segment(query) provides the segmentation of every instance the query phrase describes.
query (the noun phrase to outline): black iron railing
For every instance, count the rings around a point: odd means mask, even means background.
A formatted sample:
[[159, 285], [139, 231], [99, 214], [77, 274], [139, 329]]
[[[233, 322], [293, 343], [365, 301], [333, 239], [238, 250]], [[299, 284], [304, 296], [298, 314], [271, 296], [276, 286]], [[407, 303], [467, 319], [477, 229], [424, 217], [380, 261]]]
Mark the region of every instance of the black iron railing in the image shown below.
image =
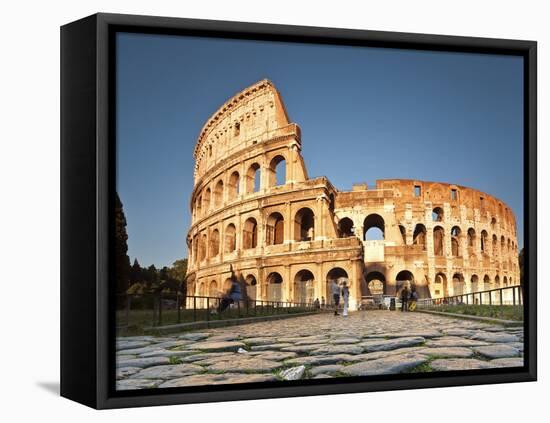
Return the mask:
[[117, 296], [116, 312], [117, 328], [133, 327], [142, 328], [183, 323], [206, 322], [213, 320], [224, 320], [248, 317], [280, 315], [321, 310], [313, 303], [302, 303], [282, 301], [265, 301], [248, 299], [224, 301], [224, 297], [196, 296], [185, 296], [179, 293], [148, 293], [144, 294], [121, 294]]
[[514, 285], [516, 286], [504, 287], [470, 293], [460, 294], [439, 298], [425, 298], [417, 300], [417, 306], [429, 306], [452, 305], [502, 305], [519, 306], [523, 305], [523, 294], [521, 285]]

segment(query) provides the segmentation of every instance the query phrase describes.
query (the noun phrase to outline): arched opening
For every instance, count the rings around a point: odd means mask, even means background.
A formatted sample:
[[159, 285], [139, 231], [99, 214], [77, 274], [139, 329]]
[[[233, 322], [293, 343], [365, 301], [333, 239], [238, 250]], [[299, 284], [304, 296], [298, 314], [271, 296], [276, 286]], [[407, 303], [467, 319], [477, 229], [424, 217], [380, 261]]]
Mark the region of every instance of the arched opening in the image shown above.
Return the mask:
[[207, 237], [206, 233], [204, 233], [200, 235], [199, 248], [199, 260], [202, 261], [206, 259], [207, 253]]
[[243, 249], [251, 249], [257, 247], [257, 220], [251, 217], [246, 220], [243, 226]]
[[215, 229], [211, 232], [209, 242], [209, 257], [214, 257], [218, 255], [219, 253], [219, 230]]
[[311, 271], [307, 270], [301, 270], [295, 275], [294, 282], [294, 297], [296, 302], [301, 303], [312, 303], [314, 300], [314, 276]]
[[280, 155], [276, 155], [271, 161], [269, 167], [269, 185], [270, 187], [278, 185], [282, 185], [286, 184], [286, 161], [284, 157]]
[[443, 273], [439, 273], [435, 275], [434, 285], [435, 283], [434, 289], [434, 293], [436, 297], [444, 297], [448, 296], [448, 291], [447, 278], [445, 274]]
[[218, 287], [217, 282], [213, 280], [212, 282], [211, 280], [209, 287], [209, 291], [208, 295], [212, 297], [219, 297], [220, 295], [220, 293], [218, 291]]
[[312, 210], [308, 208], [302, 208], [296, 213], [295, 220], [295, 240], [300, 241], [312, 241], [315, 237], [314, 218], [314, 214]]
[[494, 281], [496, 286], [500, 286], [500, 279], [499, 275], [496, 275]]
[[198, 246], [199, 242], [199, 238], [196, 236], [194, 237], [193, 238], [192, 249], [192, 253], [194, 262], [195, 262], [199, 261], [198, 250], [199, 252]]
[[451, 248], [452, 256], [457, 257], [461, 255], [460, 248], [460, 241], [461, 231], [459, 227], [458, 226], [454, 226], [451, 230]]
[[444, 213], [442, 208], [440, 207], [435, 207], [432, 212], [432, 220], [435, 222], [442, 222], [444, 218]]
[[413, 244], [421, 246], [423, 250], [426, 250], [426, 227], [422, 224], [417, 224], [414, 231], [413, 236]]
[[284, 218], [280, 213], [276, 212], [270, 215], [267, 220], [266, 231], [266, 245], [273, 245], [282, 244], [284, 241]]
[[396, 291], [399, 297], [400, 292], [407, 287], [409, 290], [414, 284], [414, 276], [411, 271], [406, 270], [402, 270], [397, 274], [396, 279]]
[[200, 217], [202, 214], [202, 195], [197, 198], [197, 199], [195, 207], [196, 213], [196, 217]]
[[231, 224], [227, 225], [225, 232], [225, 243], [224, 253], [228, 253], [232, 252], [236, 250], [236, 229], [235, 225], [231, 223]]
[[224, 185], [222, 180], [219, 180], [216, 185], [215, 187], [214, 194], [214, 204], [216, 208], [218, 208], [222, 206], [223, 202], [223, 191]]
[[281, 275], [277, 272], [273, 272], [268, 275], [266, 280], [267, 284], [267, 301], [282, 301], [282, 289], [283, 279]]
[[470, 284], [471, 282], [471, 292], [477, 292], [481, 290], [479, 285], [478, 284], [479, 280], [478, 276], [474, 274], [474, 275], [471, 276]]
[[459, 273], [455, 273], [453, 276], [453, 295], [460, 295], [464, 294], [464, 279], [463, 275]]
[[504, 287], [508, 286], [508, 279], [505, 275], [503, 278], [503, 286], [506, 286]]
[[408, 244], [407, 243], [406, 236], [406, 230], [405, 226], [401, 225], [399, 225], [399, 229], [401, 236], [403, 244], [404, 245]]
[[229, 179], [228, 188], [228, 201], [232, 201], [236, 199], [238, 197], [240, 188], [240, 176], [238, 172], [234, 171], [231, 175]]
[[484, 253], [488, 252], [486, 251], [488, 244], [487, 242], [488, 238], [488, 234], [484, 229], [481, 233], [481, 251]]
[[365, 218], [363, 225], [363, 240], [385, 240], [385, 224], [384, 219], [380, 215], [376, 214], [371, 214]]
[[251, 300], [256, 300], [257, 298], [257, 281], [255, 276], [251, 274], [245, 278], [246, 290], [247, 297]]
[[246, 175], [246, 192], [249, 193], [258, 192], [260, 189], [261, 182], [260, 184], [261, 176], [260, 165], [257, 163], [253, 163], [249, 168]]
[[339, 220], [338, 225], [338, 233], [340, 238], [344, 238], [353, 236], [354, 234], [354, 225], [353, 221], [349, 218], [346, 217]]
[[331, 286], [333, 280], [334, 281], [341, 286], [345, 282], [349, 288], [349, 281], [347, 272], [343, 269], [339, 267], [335, 267], [328, 272], [326, 278], [326, 292], [327, 304], [331, 305], [335, 303], [334, 302]]
[[474, 229], [473, 228], [469, 228], [467, 232], [467, 238], [468, 250], [470, 255], [474, 253], [475, 251], [476, 234]]
[[436, 226], [433, 230], [434, 255], [437, 256], [443, 256], [444, 254], [444, 230], [441, 226]]
[[203, 213], [207, 214], [209, 210], [210, 206], [211, 195], [211, 191], [210, 188], [207, 188], [203, 196], [203, 203], [202, 210], [203, 208]]
[[490, 290], [492, 287], [491, 281], [489, 276], [487, 275], [485, 275], [483, 281], [484, 285], [483, 289], [486, 290]]
[[491, 219], [490, 226], [491, 224], [491, 229], [494, 231], [496, 227], [496, 219], [494, 217]]
[[492, 242], [492, 253], [493, 257], [497, 257], [498, 255], [498, 239], [496, 235], [494, 234], [493, 233]]
[[227, 278], [224, 282], [223, 286], [223, 290], [224, 292], [228, 292], [231, 287], [232, 283], [232, 279], [231, 278]]
[[386, 282], [385, 276], [382, 273], [375, 271], [368, 273], [366, 277], [367, 287], [369, 291], [371, 296], [380, 296], [385, 294]]

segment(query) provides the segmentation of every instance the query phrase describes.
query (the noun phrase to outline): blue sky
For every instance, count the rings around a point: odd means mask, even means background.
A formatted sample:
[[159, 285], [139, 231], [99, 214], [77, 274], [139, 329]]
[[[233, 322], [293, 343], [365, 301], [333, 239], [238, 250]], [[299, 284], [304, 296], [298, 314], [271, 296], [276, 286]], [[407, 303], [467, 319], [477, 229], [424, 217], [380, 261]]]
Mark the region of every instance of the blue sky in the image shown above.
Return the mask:
[[353, 183], [366, 182], [372, 187], [376, 179], [403, 178], [448, 182], [475, 188], [500, 198], [512, 208], [518, 221], [518, 245], [523, 246], [523, 64], [520, 57], [271, 42], [120, 33], [117, 37], [117, 187], [127, 219], [129, 256], [144, 265], [162, 266], [187, 256], [186, 235], [190, 222], [189, 200], [193, 185], [193, 148], [202, 125], [216, 109], [235, 93], [263, 78], [271, 79], [282, 95], [291, 120], [301, 126], [303, 153], [310, 177], [326, 175], [339, 190], [349, 190]]

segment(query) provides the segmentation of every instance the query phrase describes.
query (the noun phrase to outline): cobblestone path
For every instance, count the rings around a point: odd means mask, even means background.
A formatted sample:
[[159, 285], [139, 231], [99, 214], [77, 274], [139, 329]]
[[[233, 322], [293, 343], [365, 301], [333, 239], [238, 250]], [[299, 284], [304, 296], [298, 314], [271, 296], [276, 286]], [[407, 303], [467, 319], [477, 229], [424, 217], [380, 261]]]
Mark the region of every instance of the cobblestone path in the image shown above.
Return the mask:
[[523, 328], [507, 328], [497, 325], [419, 313], [406, 313], [386, 311], [352, 312], [348, 317], [334, 316], [328, 313], [183, 333], [159, 337], [149, 336], [117, 337], [117, 389], [122, 390], [252, 382], [375, 375], [400, 373], [514, 367], [523, 365]]

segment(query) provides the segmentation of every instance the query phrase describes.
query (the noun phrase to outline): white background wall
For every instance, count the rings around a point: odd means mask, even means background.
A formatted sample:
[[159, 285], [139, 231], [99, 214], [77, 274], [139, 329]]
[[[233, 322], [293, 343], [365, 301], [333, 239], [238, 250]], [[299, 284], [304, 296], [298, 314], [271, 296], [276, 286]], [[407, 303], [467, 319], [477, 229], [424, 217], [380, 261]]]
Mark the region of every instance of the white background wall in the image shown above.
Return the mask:
[[[542, 300], [548, 291], [545, 278], [539, 278], [539, 383], [530, 383], [255, 401], [96, 412], [61, 398], [56, 394], [59, 378], [59, 59], [59, 26], [98, 11], [350, 28], [537, 40], [539, 44], [539, 160], [539, 187], [550, 182], [548, 117], [550, 113], [548, 94], [550, 67], [548, 12], [543, 1], [469, 1], [452, 2], [415, 0], [360, 2], [342, 0], [310, 2], [309, 6], [296, 1], [214, 1], [180, 2], [160, 0], [31, 1], [3, 2], [1, 32], [0, 99], [2, 107], [0, 169], [1, 190], [0, 225], [1, 255], [0, 346], [0, 416], [5, 421], [71, 419], [81, 423], [95, 420], [170, 421], [224, 422], [258, 420], [264, 422], [300, 419], [311, 421], [430, 421], [463, 422], [473, 419], [477, 421], [524, 421], [538, 415], [541, 422], [548, 414], [548, 371], [548, 337], [541, 332], [549, 327], [548, 300]], [[539, 188], [539, 215], [549, 215], [548, 189]], [[539, 239], [550, 237], [548, 223], [540, 221]], [[550, 254], [548, 246], [539, 242], [539, 261]]]

